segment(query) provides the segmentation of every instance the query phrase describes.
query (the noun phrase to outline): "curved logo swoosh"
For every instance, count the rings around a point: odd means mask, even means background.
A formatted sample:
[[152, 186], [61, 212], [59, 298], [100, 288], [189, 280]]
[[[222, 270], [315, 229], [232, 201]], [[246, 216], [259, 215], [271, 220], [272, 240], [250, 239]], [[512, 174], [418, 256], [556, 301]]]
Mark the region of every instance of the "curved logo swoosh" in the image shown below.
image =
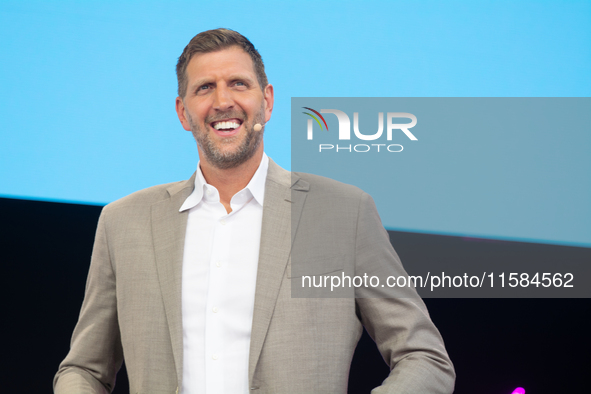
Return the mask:
[[[311, 108], [307, 107], [301, 107], [303, 108], [311, 111], [317, 115], [321, 118], [326, 128], [328, 132], [328, 127], [326, 122], [323, 116], [317, 111]], [[302, 112], [305, 114], [311, 117], [316, 120], [316, 121], [322, 129], [323, 129], [322, 125], [317, 117], [307, 112]]]

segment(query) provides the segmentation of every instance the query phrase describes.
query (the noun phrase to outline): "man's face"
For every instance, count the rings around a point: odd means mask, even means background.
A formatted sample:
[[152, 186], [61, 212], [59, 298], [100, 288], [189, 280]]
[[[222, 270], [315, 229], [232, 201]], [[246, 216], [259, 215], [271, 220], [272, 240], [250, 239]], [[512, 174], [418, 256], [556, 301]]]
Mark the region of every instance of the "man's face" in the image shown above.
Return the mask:
[[239, 47], [232, 47], [215, 52], [195, 55], [190, 61], [186, 70], [188, 85], [184, 98], [177, 97], [176, 108], [179, 119], [185, 129], [192, 132], [197, 142], [200, 157], [219, 169], [225, 169], [237, 167], [263, 150], [262, 138], [263, 130], [255, 132], [252, 127], [257, 123], [264, 124], [270, 119], [273, 107], [273, 88], [270, 84], [266, 86], [263, 93], [259, 85], [250, 56]]

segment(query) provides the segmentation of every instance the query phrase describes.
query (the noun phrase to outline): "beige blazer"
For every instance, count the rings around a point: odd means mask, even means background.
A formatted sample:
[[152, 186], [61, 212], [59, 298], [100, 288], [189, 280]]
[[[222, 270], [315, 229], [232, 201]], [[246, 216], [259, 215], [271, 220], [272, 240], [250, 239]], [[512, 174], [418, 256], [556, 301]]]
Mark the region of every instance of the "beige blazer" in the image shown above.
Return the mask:
[[[399, 298], [293, 298], [291, 293], [292, 275], [291, 255], [296, 254], [312, 262], [311, 268], [328, 266], [333, 272], [358, 270], [363, 262], [382, 261], [398, 275], [404, 271], [383, 227], [371, 198], [357, 188], [314, 175], [289, 173], [270, 160], [266, 185], [260, 251], [249, 360], [249, 382], [252, 393], [346, 393], [350, 363], [364, 324], [391, 369], [390, 375], [374, 393], [452, 393], [455, 375], [441, 338], [431, 321], [424, 305], [411, 288]], [[181, 307], [181, 276], [187, 212], [179, 212], [179, 208], [194, 188], [194, 176], [187, 181], [157, 186], [137, 192], [104, 207], [99, 220], [83, 305], [71, 342], [71, 348], [54, 379], [55, 393], [109, 393], [114, 386], [116, 375], [125, 357], [131, 393], [174, 393], [181, 390], [183, 359], [183, 341]]]

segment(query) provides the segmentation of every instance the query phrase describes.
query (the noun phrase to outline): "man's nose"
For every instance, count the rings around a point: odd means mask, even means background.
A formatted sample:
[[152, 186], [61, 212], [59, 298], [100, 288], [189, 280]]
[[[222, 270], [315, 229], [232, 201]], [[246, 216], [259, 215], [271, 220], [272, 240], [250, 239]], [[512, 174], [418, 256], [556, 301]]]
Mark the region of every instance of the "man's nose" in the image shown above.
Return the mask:
[[218, 86], [215, 91], [214, 95], [214, 99], [213, 108], [219, 110], [226, 110], [232, 107], [234, 103], [232, 96], [232, 92], [227, 87], [223, 86]]

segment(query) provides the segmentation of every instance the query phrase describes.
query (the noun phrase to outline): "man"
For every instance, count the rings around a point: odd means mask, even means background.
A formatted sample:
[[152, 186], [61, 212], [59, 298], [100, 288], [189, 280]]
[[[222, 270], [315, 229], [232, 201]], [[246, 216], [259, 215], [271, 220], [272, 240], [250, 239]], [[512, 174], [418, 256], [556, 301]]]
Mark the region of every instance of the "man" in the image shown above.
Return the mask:
[[105, 207], [99, 221], [84, 301], [69, 353], [55, 376], [54, 389], [57, 393], [111, 392], [124, 356], [132, 393], [346, 393], [350, 361], [364, 324], [392, 371], [375, 393], [447, 393], [453, 391], [454, 373], [442, 341], [423, 304], [412, 290], [403, 290], [400, 298], [294, 298], [291, 296], [292, 277], [297, 277], [296, 260], [309, 262], [318, 275], [333, 272], [356, 272], [377, 262], [397, 275], [405, 274], [368, 195], [356, 188], [313, 175], [290, 173], [280, 168], [263, 153], [264, 124], [271, 119], [275, 93], [268, 83], [260, 55], [245, 37], [231, 30], [219, 29], [200, 33], [187, 45], [177, 64], [179, 91], [175, 109], [184, 128], [195, 135], [200, 159], [196, 173], [187, 181], [153, 187], [133, 194]]

